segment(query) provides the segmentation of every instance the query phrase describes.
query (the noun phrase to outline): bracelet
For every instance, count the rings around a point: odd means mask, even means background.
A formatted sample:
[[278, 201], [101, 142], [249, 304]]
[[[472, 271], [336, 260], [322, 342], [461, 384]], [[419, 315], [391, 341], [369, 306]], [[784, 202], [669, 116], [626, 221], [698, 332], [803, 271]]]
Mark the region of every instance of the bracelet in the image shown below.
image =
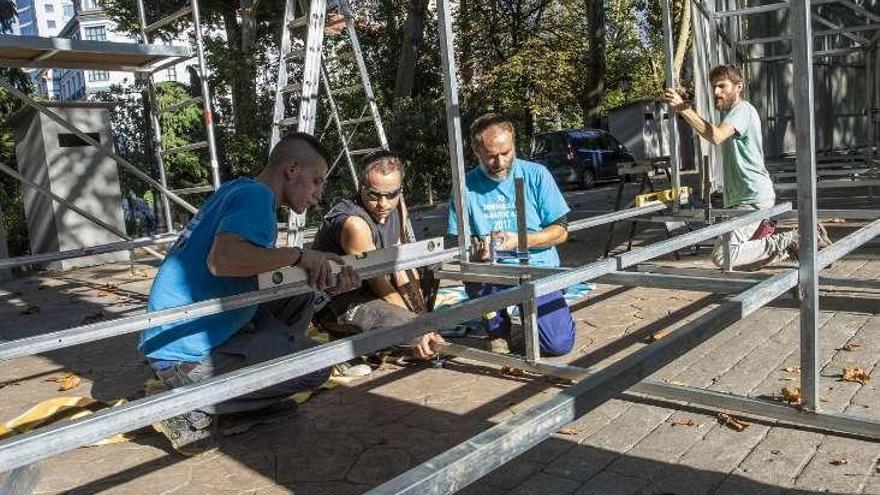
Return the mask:
[[299, 252], [298, 255], [295, 260], [291, 265], [292, 266], [297, 266], [301, 261], [303, 257], [304, 251], [303, 249], [299, 248]]

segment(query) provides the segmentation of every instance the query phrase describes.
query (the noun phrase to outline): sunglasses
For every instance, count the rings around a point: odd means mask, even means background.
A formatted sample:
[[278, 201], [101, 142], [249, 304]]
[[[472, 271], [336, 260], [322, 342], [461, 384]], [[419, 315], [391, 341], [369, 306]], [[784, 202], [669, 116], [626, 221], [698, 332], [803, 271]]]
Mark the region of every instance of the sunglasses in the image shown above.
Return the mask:
[[402, 188], [393, 191], [387, 192], [381, 192], [366, 188], [363, 188], [363, 192], [364, 192], [368, 200], [373, 201], [379, 201], [383, 198], [389, 201], [396, 199], [402, 192]]

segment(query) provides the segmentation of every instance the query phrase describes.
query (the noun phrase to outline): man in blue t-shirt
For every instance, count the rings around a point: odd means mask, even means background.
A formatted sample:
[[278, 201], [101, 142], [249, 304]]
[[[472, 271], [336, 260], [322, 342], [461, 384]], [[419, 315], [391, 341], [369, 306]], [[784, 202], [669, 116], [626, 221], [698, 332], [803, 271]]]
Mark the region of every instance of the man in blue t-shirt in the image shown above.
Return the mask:
[[[471, 126], [470, 136], [472, 148], [479, 160], [479, 166], [468, 172], [466, 178], [467, 202], [471, 233], [482, 247], [476, 255], [477, 261], [488, 261], [490, 256], [489, 244], [494, 242], [498, 250], [509, 251], [516, 249], [518, 240], [516, 214], [515, 178], [523, 178], [525, 182], [527, 242], [530, 266], [560, 267], [560, 259], [555, 246], [567, 240], [567, 215], [570, 209], [548, 170], [542, 165], [519, 159], [515, 155], [515, 130], [511, 120], [492, 113], [479, 117]], [[539, 336], [542, 354], [559, 355], [568, 353], [574, 345], [575, 326], [561, 291], [537, 297]], [[498, 337], [510, 335], [510, 318], [506, 309], [494, 312], [485, 322], [490, 335]], [[465, 283], [465, 288], [470, 298], [488, 295], [505, 287], [492, 284]], [[454, 207], [450, 202], [448, 228], [449, 235], [457, 235], [457, 219]], [[517, 259], [502, 262], [518, 263]]]
[[[330, 154], [313, 136], [303, 133], [293, 133], [282, 138], [271, 152], [266, 167], [256, 178], [242, 178], [225, 183], [207, 200], [170, 249], [155, 278], [149, 296], [148, 313], [211, 299], [257, 290], [256, 275], [286, 266], [297, 266], [308, 272], [310, 285], [320, 290], [345, 291], [361, 285], [357, 275], [348, 265], [335, 278], [330, 262], [344, 263], [338, 255], [291, 247], [276, 248], [277, 225], [276, 210], [283, 204], [299, 214], [321, 199]], [[303, 350], [316, 344], [304, 334], [313, 312], [313, 293], [256, 306], [251, 306], [153, 327], [142, 332], [139, 347], [158, 377], [169, 386], [177, 387], [207, 379], [213, 376]], [[318, 387], [329, 377], [329, 370], [320, 370], [225, 402], [164, 420], [154, 426], [171, 440], [172, 446], [186, 456], [214, 447], [215, 415], [262, 409], [301, 391]]]
[[[714, 67], [709, 74], [714, 93], [714, 104], [721, 116], [721, 123], [715, 125], [702, 118], [682, 98], [675, 89], [667, 89], [663, 97], [673, 110], [680, 114], [702, 138], [720, 147], [722, 157], [724, 208], [752, 210], [770, 209], [775, 203], [774, 187], [764, 162], [760, 119], [756, 109], [742, 97], [744, 82], [742, 71], [736, 66], [729, 64]], [[796, 259], [798, 250], [798, 231], [772, 233], [768, 222], [759, 222], [731, 231], [729, 255], [732, 266], [753, 269], [791, 257]], [[718, 238], [712, 257], [714, 263], [719, 267], [723, 266], [724, 256], [723, 242]], [[831, 244], [822, 226], [817, 225], [819, 249]]]

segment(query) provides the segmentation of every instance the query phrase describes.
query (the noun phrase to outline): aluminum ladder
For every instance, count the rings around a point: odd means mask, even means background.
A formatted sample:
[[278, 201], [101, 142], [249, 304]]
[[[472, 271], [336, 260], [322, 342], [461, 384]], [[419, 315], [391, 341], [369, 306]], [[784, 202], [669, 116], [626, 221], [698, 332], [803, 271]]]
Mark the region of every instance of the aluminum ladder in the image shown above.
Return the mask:
[[[200, 95], [187, 98], [160, 108], [155, 86], [154, 74], [181, 63], [179, 58], [156, 66], [143, 77], [147, 83], [149, 102], [149, 116], [156, 159], [159, 173], [160, 183], [167, 188], [167, 179], [165, 163], [165, 157], [172, 154], [207, 149], [211, 174], [211, 184], [171, 191], [178, 195], [193, 194], [215, 191], [220, 185], [219, 164], [214, 129], [211, 96], [208, 83], [207, 70], [198, 0], [190, 0], [188, 5], [163, 18], [148, 24], [144, 7], [143, 0], [137, 0], [140, 29], [140, 43], [151, 44], [151, 37], [158, 29], [191, 15], [192, 19], [198, 65], [198, 76], [200, 80]], [[162, 115], [170, 113], [189, 106], [201, 104], [203, 111], [202, 123], [205, 127], [206, 140], [165, 149], [162, 143]], [[173, 231], [173, 225], [169, 200], [165, 194], [161, 194], [161, 199], [166, 227], [169, 233]]]
[[[334, 125], [340, 139], [342, 150], [330, 166], [328, 176], [344, 156], [355, 186], [359, 186], [353, 157], [389, 148], [356, 31], [354, 18], [347, 0], [310, 0], [308, 5], [303, 1], [298, 2], [302, 16], [296, 17], [296, 2], [287, 0], [281, 38], [280, 53], [270, 144], [270, 149], [280, 140], [283, 128], [295, 126], [298, 131], [315, 134], [318, 98], [323, 83], [329, 107], [330, 118], [321, 135]], [[288, 246], [302, 246], [305, 216], [291, 212], [288, 218]], [[364, 100], [360, 116], [342, 117], [336, 97], [341, 95], [362, 96]], [[375, 131], [376, 146], [352, 150], [350, 144], [360, 125], [370, 123]], [[359, 82], [345, 86], [333, 79], [344, 73], [341, 69], [346, 61], [354, 61], [359, 75]], [[287, 63], [303, 63], [302, 83], [290, 83]], [[298, 112], [296, 116], [288, 116], [286, 102], [293, 95], [298, 96]], [[345, 25], [344, 31], [339, 28], [341, 24]], [[325, 35], [329, 38], [325, 44]]]

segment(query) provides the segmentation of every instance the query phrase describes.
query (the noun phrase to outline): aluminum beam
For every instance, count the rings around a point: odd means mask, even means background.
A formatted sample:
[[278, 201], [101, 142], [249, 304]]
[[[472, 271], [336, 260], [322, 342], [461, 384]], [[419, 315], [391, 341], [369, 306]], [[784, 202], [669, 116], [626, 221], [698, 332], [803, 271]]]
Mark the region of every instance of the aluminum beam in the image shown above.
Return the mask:
[[[184, 319], [208, 315], [283, 298], [307, 293], [315, 290], [304, 283], [202, 301], [197, 303], [144, 314], [110, 320], [2, 343], [0, 343], [0, 361], [41, 353], [125, 334]], [[381, 265], [365, 270], [359, 271], [360, 276], [364, 279], [451, 260], [455, 257], [455, 250], [451, 249], [430, 255]]]
[[88, 247], [51, 253], [38, 254], [0, 259], [0, 270], [7, 268], [58, 261], [121, 251], [132, 250], [138, 248], [173, 243], [177, 238], [177, 234], [168, 236], [156, 236], [106, 244], [92, 247]]
[[[796, 285], [798, 281], [798, 270], [791, 269], [765, 280], [715, 309], [680, 328], [665, 338], [639, 350], [580, 381], [545, 402], [532, 407], [429, 460], [368, 492], [370, 494], [431, 494], [454, 493], [540, 442], [562, 427], [647, 377], [677, 357], [731, 324], [752, 313]], [[859, 245], [859, 243], [880, 233], [880, 220], [834, 244], [839, 248], [824, 250], [817, 260], [817, 268], [822, 268], [835, 261]], [[872, 436], [880, 435], [880, 424], [866, 425]]]
[[455, 60], [454, 41], [450, 4], [449, 0], [438, 0], [438, 24], [446, 108], [448, 143], [452, 169], [453, 198], [449, 205], [454, 205], [457, 219], [457, 228], [459, 252], [459, 258], [464, 262], [468, 260], [471, 230], [469, 223], [469, 215], [465, 177], [465, 169], [458, 89]]

